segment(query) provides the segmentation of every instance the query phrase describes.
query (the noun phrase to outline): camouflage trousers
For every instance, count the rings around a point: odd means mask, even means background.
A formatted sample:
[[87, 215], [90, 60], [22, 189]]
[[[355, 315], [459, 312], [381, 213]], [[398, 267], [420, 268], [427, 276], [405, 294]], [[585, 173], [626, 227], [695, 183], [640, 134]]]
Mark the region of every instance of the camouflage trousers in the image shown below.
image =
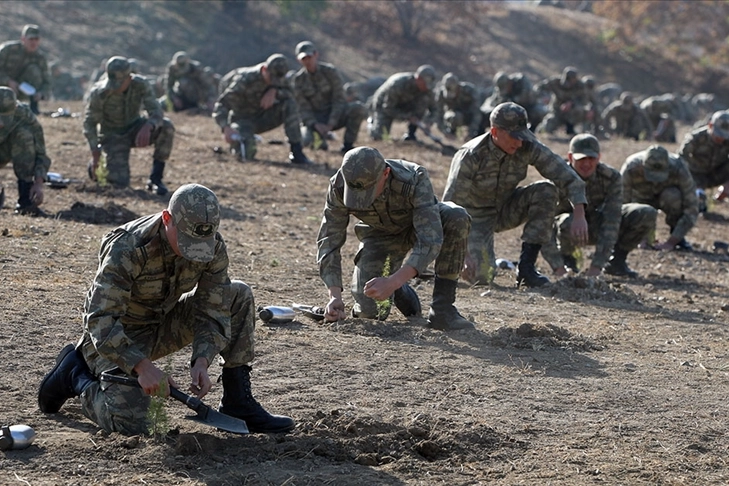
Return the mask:
[[[360, 102], [356, 101], [348, 103], [338, 119], [332, 130], [345, 129], [343, 140], [343, 145], [353, 145], [356, 141], [361, 124], [367, 118], [368, 114], [367, 108]], [[301, 126], [301, 133], [303, 147], [307, 147], [313, 143], [315, 131], [313, 127]], [[323, 112], [314, 112], [316, 123], [328, 123], [330, 112], [327, 111]]]
[[390, 134], [392, 122], [396, 120], [409, 120], [412, 116], [422, 120], [429, 108], [423, 103], [413, 103], [411, 104], [401, 105], [394, 108], [389, 108], [377, 107], [372, 111], [369, 126], [369, 133], [372, 140], [381, 140], [385, 131]]
[[191, 108], [195, 108], [199, 106], [199, 104], [206, 102], [208, 93], [203, 92], [200, 88], [199, 84], [187, 78], [183, 78], [175, 82], [172, 90], [174, 95], [182, 102], [182, 107], [179, 108], [175, 107], [175, 111], [179, 111]]
[[[633, 250], [655, 230], [657, 210], [650, 205], [635, 203], [622, 204], [620, 225], [617, 235], [605, 236], [608, 240], [616, 242], [610, 245], [610, 253], [603, 255], [597, 255], [593, 258], [592, 265], [602, 268], [607, 262], [614, 247], [629, 252]], [[555, 217], [551, 241], [542, 247], [541, 253], [553, 270], [561, 267], [565, 264], [562, 255], [573, 255], [576, 248], [570, 237], [570, 230], [573, 218], [573, 213], [563, 213]], [[601, 230], [604, 223], [604, 213], [598, 210], [587, 213], [586, 218], [588, 223], [589, 245], [596, 245], [601, 234]]]
[[[33, 132], [29, 127], [18, 127], [0, 144], [0, 167], [3, 167], [12, 161], [14, 173], [19, 181], [33, 182], [35, 176], [44, 176], [50, 165], [50, 161], [46, 164], [44, 159], [44, 164], [36, 164], [37, 157], [38, 145], [44, 146], [44, 140], [36, 141]], [[42, 170], [41, 166], [45, 166], [45, 170]]]
[[[443, 115], [443, 126], [446, 133], [456, 135], [459, 127], [464, 126], [468, 128], [474, 121], [474, 116], [470, 114], [452, 110], [447, 110]], [[469, 129], [469, 133], [468, 131], [469, 138], [473, 138], [478, 135], [475, 130]]]
[[[641, 200], [636, 202], [647, 204], [665, 213], [665, 223], [673, 230], [677, 225], [684, 212], [683, 199], [681, 191], [678, 187], [673, 186], [665, 189], [657, 196], [650, 199]], [[686, 235], [676, 235], [674, 236], [682, 237]]]
[[729, 181], [729, 159], [720, 165], [716, 167], [709, 173], [702, 173], [693, 171], [689, 165], [689, 169], [694, 180], [697, 188], [705, 189], [719, 186], [725, 184]]
[[[147, 122], [147, 118], [141, 117], [126, 133], [104, 135], [101, 144], [106, 156], [107, 181], [117, 187], [127, 187], [130, 183], [130, 171], [129, 160], [131, 148], [135, 147], [135, 140], [139, 131]], [[169, 159], [173, 145], [175, 128], [168, 118], [164, 118], [161, 127], [154, 129], [151, 133], [150, 142], [155, 148], [152, 159], [165, 162]]]
[[536, 130], [539, 133], [546, 133], [550, 134], [555, 132], [560, 126], [564, 125], [568, 131], [581, 123], [585, 123], [585, 110], [580, 108], [575, 108], [566, 112], [556, 111], [550, 111], [544, 118], [539, 125]]
[[[107, 432], [117, 432], [127, 435], [145, 434], [148, 430], [147, 414], [151, 398], [140, 388], [119, 384], [98, 381], [88, 387], [80, 397], [84, 414]], [[192, 343], [195, 336], [194, 321], [195, 308], [200, 305], [193, 292], [183, 295], [175, 308], [156, 325], [151, 324], [143, 326], [125, 328], [125, 332], [129, 339], [153, 361], [169, 355]], [[231, 310], [231, 337], [227, 347], [220, 352], [221, 361], [224, 367], [236, 367], [248, 364], [254, 359], [255, 306], [253, 294], [249, 286], [242, 282], [234, 280], [231, 286], [233, 294]], [[116, 364], [98, 355], [87, 333], [82, 340], [82, 351], [91, 371], [98, 376], [103, 371], [115, 368]]]
[[503, 203], [500, 210], [478, 211], [472, 211], [472, 227], [468, 240], [468, 253], [475, 266], [475, 283], [482, 284], [488, 284], [493, 280], [496, 270], [494, 248], [494, 234], [524, 225], [521, 238], [523, 242], [542, 245], [547, 244], [551, 236], [553, 219], [558, 196], [557, 189], [551, 181], [541, 180], [525, 186], [517, 187]]
[[[25, 82], [37, 89], [39, 89], [43, 83], [43, 72], [40, 66], [36, 64], [28, 64], [18, 77], [16, 81], [20, 84]], [[19, 90], [16, 97], [22, 101], [30, 98]]]
[[[237, 116], [232, 120], [231, 128], [239, 132], [246, 147], [246, 154], [252, 153], [255, 154], [255, 134], [263, 133], [271, 130], [283, 124], [285, 133], [290, 144], [301, 143], [300, 118], [297, 102], [292, 98], [285, 98], [287, 99], [277, 101], [271, 108], [261, 111], [254, 116], [246, 118]], [[233, 149], [238, 149], [237, 144]]]
[[[373, 235], [362, 239], [354, 260], [355, 268], [353, 274], [351, 292], [355, 302], [354, 313], [359, 317], [384, 320], [389, 312], [390, 305], [385, 306], [386, 310], [379, 309], [376, 301], [364, 295], [364, 285], [371, 279], [393, 274], [400, 268], [407, 253], [412, 249], [416, 236], [412, 228], [408, 233], [395, 235]], [[471, 226], [469, 214], [462, 208], [451, 202], [438, 202], [443, 232], [443, 244], [435, 262], [435, 275], [446, 279], [457, 280], [462, 269], [466, 251], [468, 234]]]

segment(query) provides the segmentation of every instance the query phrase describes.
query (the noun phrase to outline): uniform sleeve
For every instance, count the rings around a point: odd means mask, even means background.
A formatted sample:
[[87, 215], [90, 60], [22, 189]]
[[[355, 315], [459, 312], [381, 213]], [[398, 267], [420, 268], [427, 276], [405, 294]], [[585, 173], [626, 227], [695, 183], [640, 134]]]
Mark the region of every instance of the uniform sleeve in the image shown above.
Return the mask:
[[332, 98], [331, 101], [331, 112], [329, 116], [328, 125], [335, 126], [344, 112], [347, 104], [344, 92], [342, 79], [340, 74], [337, 69], [332, 68], [328, 70], [328, 76], [331, 87]]
[[542, 144], [536, 143], [532, 150], [533, 158], [533, 164], [540, 174], [553, 182], [560, 187], [564, 189], [570, 202], [574, 205], [587, 203], [585, 192], [585, 183], [566, 162]]
[[614, 247], [618, 239], [622, 214], [623, 188], [621, 179], [618, 173], [614, 173], [606, 192], [602, 210], [602, 222], [597, 239], [595, 251], [592, 261], [592, 265], [599, 268], [603, 268], [610, 257]]
[[677, 238], [684, 238], [687, 233], [693, 228], [698, 218], [698, 199], [696, 193], [696, 185], [686, 165], [679, 159], [680, 170], [679, 171], [679, 185], [682, 195], [682, 203], [683, 213], [679, 219], [671, 235]]
[[49, 67], [45, 56], [39, 56], [38, 64], [41, 71], [41, 76], [42, 78], [41, 85], [38, 89], [42, 94], [46, 100], [50, 100], [52, 93], [52, 85]]
[[434, 194], [432, 185], [425, 168], [419, 167], [416, 174], [417, 178], [413, 200], [413, 227], [415, 235], [415, 243], [408, 257], [403, 263], [416, 269], [419, 274], [425, 271], [430, 264], [435, 260], [441, 249], [443, 242], [443, 230], [437, 200]]
[[334, 287], [343, 288], [342, 282], [341, 249], [346, 240], [349, 220], [349, 212], [335, 188], [336, 175], [331, 179], [317, 241], [318, 250], [317, 255], [317, 261], [319, 268], [319, 273], [327, 288]]
[[246, 87], [247, 78], [247, 74], [241, 74], [234, 83], [228, 86], [222, 94], [218, 98], [214, 106], [212, 115], [217, 124], [222, 128], [228, 125], [229, 112], [236, 106], [242, 103], [243, 99], [243, 93]]
[[103, 104], [99, 91], [93, 90], [90, 95], [85, 110], [83, 126], [83, 132], [89, 144], [90, 149], [93, 151], [97, 150], [99, 142], [98, 127], [102, 120], [103, 112]]
[[685, 136], [681, 146], [677, 154], [682, 157], [686, 161], [690, 167], [696, 167], [698, 166], [697, 162], [694, 157], [694, 154], [697, 144], [698, 137], [696, 137], [694, 132], [688, 132]]
[[51, 161], [46, 152], [45, 142], [43, 128], [35, 115], [28, 109], [28, 125], [30, 126], [34, 139], [34, 147], [36, 158], [34, 168], [34, 177], [45, 179], [48, 171], [50, 169]]
[[7, 68], [8, 57], [9, 57], [10, 46], [6, 44], [7, 45], [0, 45], [0, 86], [7, 86], [11, 78]]
[[150, 83], [142, 79], [140, 86], [143, 91], [142, 100], [142, 104], [147, 113], [149, 121], [156, 127], [160, 127], [164, 118], [164, 113], [161, 106], [154, 93]]
[[469, 89], [469, 93], [471, 97], [471, 102], [469, 107], [468, 114], [470, 116], [471, 122], [468, 128], [469, 132], [469, 138], [475, 138], [479, 134], [481, 126], [482, 120], [483, 115], [480, 109], [479, 100], [475, 89]]
[[173, 93], [172, 89], [176, 80], [176, 78], [173, 71], [174, 69], [172, 65], [168, 64], [163, 80], [163, 85], [165, 89], [167, 97], [171, 99]]
[[446, 185], [443, 196], [443, 201], [452, 201], [459, 205], [468, 208], [480, 207], [478, 203], [475, 199], [476, 196], [472, 194], [472, 184], [475, 174], [475, 158], [469, 149], [462, 148], [453, 157]]
[[630, 203], [635, 202], [634, 196], [633, 177], [630, 169], [629, 158], [624, 164], [621, 169], [621, 174], [623, 189], [623, 203]]
[[301, 120], [304, 126], [311, 127], [317, 122], [314, 114], [314, 109], [312, 104], [307, 97], [303, 95], [303, 84], [306, 82], [305, 77], [307, 76], [305, 68], [302, 68], [293, 79], [294, 86], [294, 90]]

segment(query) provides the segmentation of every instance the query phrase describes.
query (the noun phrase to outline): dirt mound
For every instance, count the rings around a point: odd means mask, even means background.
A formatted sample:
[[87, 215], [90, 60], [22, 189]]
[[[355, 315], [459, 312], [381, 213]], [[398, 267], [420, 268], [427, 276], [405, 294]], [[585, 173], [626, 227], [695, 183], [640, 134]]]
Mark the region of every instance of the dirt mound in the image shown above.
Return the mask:
[[542, 350], [546, 348], [567, 349], [577, 351], [598, 351], [604, 349], [604, 346], [594, 342], [586, 337], [573, 333], [565, 328], [550, 324], [543, 325], [541, 324], [523, 323], [518, 328], [502, 327], [496, 330], [491, 336], [491, 344], [498, 347], [512, 347], [522, 349]]
[[635, 305], [642, 305], [637, 294], [628, 287], [616, 282], [612, 282], [605, 280], [588, 278], [580, 276], [569, 276], [551, 284], [547, 289], [547, 292], [554, 297], [572, 302], [591, 301], [614, 302], [620, 302]]
[[140, 216], [125, 207], [110, 201], [106, 202], [102, 205], [89, 204], [78, 201], [73, 203], [69, 210], [63, 210], [57, 213], [57, 218], [71, 220], [84, 223], [102, 225], [120, 225], [137, 218]]

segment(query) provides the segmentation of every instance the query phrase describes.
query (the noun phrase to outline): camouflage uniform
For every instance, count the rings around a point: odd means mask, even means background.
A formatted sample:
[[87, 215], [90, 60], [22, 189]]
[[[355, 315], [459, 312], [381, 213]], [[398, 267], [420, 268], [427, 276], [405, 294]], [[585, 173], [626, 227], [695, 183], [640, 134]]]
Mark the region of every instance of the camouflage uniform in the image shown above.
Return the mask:
[[351, 148], [355, 142], [362, 122], [367, 118], [367, 109], [360, 101], [346, 102], [341, 75], [335, 67], [328, 63], [318, 62], [315, 73], [309, 73], [304, 66], [293, 76], [293, 83], [302, 123], [303, 146], [309, 146], [313, 141], [315, 123], [322, 123], [331, 126], [333, 131], [345, 127], [343, 141], [344, 146]]
[[343, 288], [340, 250], [345, 243], [350, 214], [360, 220], [355, 227], [355, 233], [360, 242], [359, 248], [354, 260], [355, 267], [351, 290], [355, 301], [354, 314], [361, 317], [385, 319], [374, 300], [364, 295], [364, 284], [371, 279], [395, 273], [402, 265], [412, 266], [421, 274], [434, 259], [436, 276], [455, 281], [462, 270], [470, 219], [464, 210], [454, 204], [437, 201], [426, 169], [411, 162], [387, 159], [386, 163], [391, 171], [383, 192], [370, 207], [362, 210], [348, 208], [344, 202], [345, 181], [341, 169], [330, 179], [325, 208], [317, 240], [318, 248], [317, 258], [320, 275], [326, 286]]
[[676, 142], [676, 131], [675, 120], [682, 119], [684, 110], [681, 107], [681, 102], [671, 93], [658, 96], [652, 96], [647, 98], [641, 102], [640, 106], [645, 112], [651, 122], [652, 126], [655, 130], [654, 137], [656, 141], [674, 143]]
[[[119, 93], [112, 91], [108, 78], [103, 78], [93, 87], [86, 105], [84, 123], [84, 133], [92, 152], [101, 147], [106, 154], [107, 181], [118, 187], [127, 187], [130, 182], [129, 156], [139, 130], [147, 123], [154, 125], [149, 142], [155, 146], [153, 157], [156, 165], [162, 164], [162, 169], [170, 156], [173, 145], [175, 129], [170, 120], [164, 117], [162, 109], [155, 96], [151, 86], [145, 78], [131, 73], [131, 83], [126, 91]], [[148, 118], [139, 114], [142, 107], [146, 110]]]
[[173, 106], [174, 111], [181, 111], [192, 108], [213, 104], [216, 98], [215, 87], [210, 81], [210, 77], [206, 74], [198, 61], [192, 60], [183, 52], [178, 52], [173, 59], [167, 66], [163, 82], [166, 90], [166, 100], [178, 99], [182, 106]]
[[526, 176], [529, 165], [536, 167], [540, 174], [554, 182], [563, 184], [572, 204], [585, 204], [585, 184], [563, 160], [535, 139], [523, 141], [523, 145], [513, 155], [509, 155], [495, 145], [490, 132], [470, 141], [461, 148], [453, 158], [443, 197], [444, 201], [452, 201], [464, 207], [472, 217], [472, 228], [468, 241], [468, 251], [476, 266], [476, 281], [483, 284], [493, 281], [495, 268], [494, 243], [494, 233], [504, 231], [526, 223], [521, 237], [525, 243], [543, 245], [549, 241], [557, 198], [557, 189], [552, 182], [543, 180], [524, 186], [516, 187]]
[[76, 78], [70, 73], [66, 71], [61, 71], [60, 67], [54, 65], [51, 70], [52, 88], [53, 99], [58, 101], [75, 100], [80, 100], [83, 96], [83, 90], [79, 82], [78, 78]]
[[631, 96], [623, 94], [620, 99], [615, 101], [605, 108], [602, 114], [605, 129], [610, 133], [616, 134], [620, 136], [636, 140], [640, 140], [642, 134], [646, 140], [652, 136], [652, 125], [644, 110], [639, 106], [634, 103]]
[[576, 69], [567, 67], [561, 76], [554, 76], [542, 81], [535, 86], [535, 92], [547, 91], [552, 93], [552, 99], [549, 113], [545, 117], [537, 128], [537, 133], [554, 133], [561, 125], [565, 125], [567, 134], [574, 134], [574, 127], [578, 124], [584, 122], [588, 106], [584, 84], [577, 76]]
[[[661, 146], [654, 145], [645, 150], [634, 154], [627, 158], [621, 169], [621, 173], [623, 181], [623, 201], [627, 203], [635, 202], [650, 205], [663, 211], [666, 215], [665, 220], [671, 230], [671, 236], [682, 241], [685, 236], [695, 224], [698, 216], [698, 202], [695, 183], [686, 165], [681, 158], [674, 154], [670, 154]], [[663, 174], [660, 178], [653, 176], [652, 172], [659, 172]]]
[[527, 112], [530, 125], [534, 130], [545, 114], [537, 101], [532, 83], [524, 74], [519, 72], [508, 74], [504, 72], [497, 72], [493, 79], [494, 91], [482, 104], [479, 111], [483, 112], [481, 134], [489, 125], [489, 117], [494, 108], [501, 103], [509, 102], [513, 102], [522, 106]]
[[412, 117], [418, 118], [427, 124], [432, 123], [436, 107], [435, 100], [432, 88], [422, 91], [418, 87], [416, 77], [417, 73], [406, 72], [393, 74], [377, 89], [370, 102], [371, 123], [369, 129], [370, 135], [373, 140], [382, 140], [383, 131], [390, 133], [391, 125], [394, 120], [408, 120]]
[[464, 126], [468, 129], [467, 136], [468, 140], [475, 137], [479, 134], [483, 116], [480, 110], [480, 102], [481, 98], [475, 86], [471, 83], [459, 81], [457, 77], [451, 73], [447, 73], [443, 78], [442, 82], [437, 86], [435, 96], [436, 109], [434, 117], [438, 127], [442, 133], [456, 135], [458, 127]]
[[[41, 93], [44, 99], [50, 99], [51, 93], [51, 81], [49, 68], [45, 55], [39, 50], [32, 53], [27, 52], [20, 40], [4, 42], [0, 47], [0, 86], [8, 86], [8, 81], [13, 80], [19, 84], [26, 82], [35, 88], [37, 93]], [[20, 91], [17, 96], [22, 100], [28, 100], [27, 96]]]
[[712, 140], [711, 130], [707, 124], [688, 133], [685, 137], [678, 153], [687, 164], [693, 178], [699, 188], [704, 189], [718, 186], [729, 182], [729, 138], [724, 138], [720, 144]]

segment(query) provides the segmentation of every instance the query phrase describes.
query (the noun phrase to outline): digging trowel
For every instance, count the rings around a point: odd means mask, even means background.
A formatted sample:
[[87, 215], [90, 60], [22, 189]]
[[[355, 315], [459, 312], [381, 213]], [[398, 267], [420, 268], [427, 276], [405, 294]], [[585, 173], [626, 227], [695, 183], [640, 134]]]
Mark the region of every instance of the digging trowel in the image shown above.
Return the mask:
[[439, 137], [433, 134], [422, 122], [418, 122], [417, 125], [425, 135], [433, 141], [437, 143], [441, 148], [441, 154], [449, 156], [455, 155], [458, 149], [452, 145], [446, 143]]

